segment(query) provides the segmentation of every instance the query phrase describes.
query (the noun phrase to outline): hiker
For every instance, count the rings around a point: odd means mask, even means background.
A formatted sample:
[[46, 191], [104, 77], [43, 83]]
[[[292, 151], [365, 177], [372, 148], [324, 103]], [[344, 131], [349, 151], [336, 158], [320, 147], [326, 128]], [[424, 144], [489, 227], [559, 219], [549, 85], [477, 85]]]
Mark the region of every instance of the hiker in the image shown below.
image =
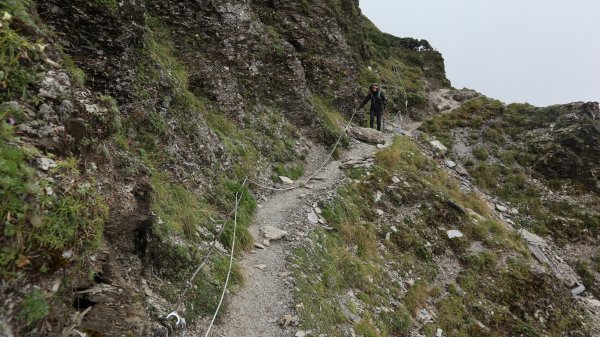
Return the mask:
[[384, 94], [380, 91], [379, 84], [373, 83], [370, 87], [370, 91], [362, 103], [357, 110], [362, 109], [366, 103], [370, 100], [371, 101], [370, 114], [370, 128], [374, 128], [374, 119], [377, 118], [377, 130], [381, 132], [381, 122], [383, 113], [384, 113], [387, 101]]

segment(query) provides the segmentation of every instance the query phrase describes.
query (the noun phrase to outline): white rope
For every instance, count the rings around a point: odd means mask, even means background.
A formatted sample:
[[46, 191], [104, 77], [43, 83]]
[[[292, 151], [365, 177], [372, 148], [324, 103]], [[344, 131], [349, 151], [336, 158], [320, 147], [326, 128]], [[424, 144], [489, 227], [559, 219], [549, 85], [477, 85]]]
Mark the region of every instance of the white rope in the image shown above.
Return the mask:
[[[338, 137], [322, 164], [300, 184], [286, 188], [275, 188], [266, 186], [247, 177], [245, 177], [240, 189], [235, 196], [235, 206], [232, 212], [227, 215], [226, 219], [230, 217], [233, 212], [234, 216], [234, 228], [230, 259], [230, 264], [222, 294], [218, 305], [211, 322], [205, 335], [207, 337], [211, 330], [215, 320], [221, 307], [230, 277], [233, 260], [235, 245], [237, 226], [237, 212], [243, 191], [243, 187], [249, 182], [262, 189], [284, 192], [296, 189], [305, 186], [308, 182], [316, 177], [327, 164], [332, 157], [340, 143], [342, 138], [347, 132], [351, 125], [358, 110], [354, 109], [350, 119]], [[193, 282], [199, 273], [207, 263], [215, 248], [217, 242], [221, 236], [225, 228], [227, 220], [225, 220], [222, 227], [213, 242], [202, 262], [196, 269], [190, 278], [185, 289], [180, 296], [174, 310], [167, 316], [167, 320], [172, 317], [177, 318], [176, 326], [182, 326], [185, 330], [185, 320], [177, 313], [189, 289], [193, 286]]]
[[245, 179], [240, 189], [236, 194], [236, 200], [234, 210], [234, 221], [233, 238], [231, 248], [231, 252], [228, 270], [225, 282], [221, 296], [219, 302], [212, 319], [210, 323], [206, 332], [205, 337], [208, 337], [211, 330], [213, 326], [221, 306], [226, 292], [230, 277], [233, 263], [233, 259], [234, 255], [236, 238], [237, 224], [237, 213], [239, 205], [243, 191], [243, 188], [246, 183], [247, 179]]
[[[207, 253], [201, 263], [194, 272], [189, 280], [185, 289], [180, 295], [174, 310], [172, 313], [176, 315], [186, 295], [189, 290], [193, 285], [193, 281], [197, 276], [200, 271], [201, 271], [208, 261], [214, 250], [218, 241], [219, 241], [222, 234], [226, 226], [227, 220], [235, 211], [231, 211], [226, 217], [223, 223], [219, 232], [211, 244]], [[179, 322], [176, 323], [179, 325]], [[166, 317], [169, 318], [169, 316]]]

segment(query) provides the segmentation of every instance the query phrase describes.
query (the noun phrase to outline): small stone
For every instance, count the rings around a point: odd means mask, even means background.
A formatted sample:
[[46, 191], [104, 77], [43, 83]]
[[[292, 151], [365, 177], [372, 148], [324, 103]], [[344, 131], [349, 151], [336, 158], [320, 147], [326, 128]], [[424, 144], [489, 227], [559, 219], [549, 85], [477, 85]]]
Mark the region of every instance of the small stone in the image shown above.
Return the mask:
[[398, 230], [395, 226], [391, 226], [390, 228], [393, 233], [397, 233], [398, 231]]
[[376, 212], [379, 216], [383, 216], [385, 214], [383, 210], [377, 209], [375, 210]]
[[70, 259], [73, 255], [73, 251], [69, 250], [66, 251], [62, 253], [62, 257], [66, 259]]
[[440, 328], [438, 328], [436, 332], [436, 337], [442, 337], [443, 333], [443, 330]]
[[451, 168], [451, 169], [456, 167], [457, 165], [454, 161], [450, 160], [444, 160], [444, 164], [449, 168]]
[[516, 208], [511, 208], [510, 211], [510, 213], [514, 215], [518, 215], [519, 213], [518, 209]]
[[295, 182], [291, 179], [287, 177], [283, 176], [279, 176], [280, 181], [285, 184], [288, 185], [293, 185], [294, 183]]
[[322, 214], [322, 210], [318, 207], [314, 207], [314, 212], [315, 210], [316, 214]]
[[280, 229], [273, 226], [265, 226], [260, 229], [260, 231], [264, 237], [265, 238], [269, 240], [278, 240], [290, 234], [286, 231]]
[[45, 190], [46, 194], [50, 196], [53, 195], [54, 191], [53, 191], [52, 187], [49, 186], [45, 188]]
[[378, 203], [381, 199], [383, 195], [383, 193], [379, 191], [377, 191], [374, 197], [375, 204], [376, 203]]
[[65, 119], [65, 117], [69, 117], [72, 113], [74, 109], [73, 103], [69, 100], [63, 100], [60, 105], [58, 109], [58, 111], [61, 117], [61, 119]]
[[98, 106], [95, 104], [84, 104], [86, 112], [91, 113], [97, 113], [99, 110]]
[[313, 224], [318, 224], [319, 222], [319, 218], [317, 214], [316, 214], [312, 209], [310, 213], [308, 213], [308, 220]]
[[49, 105], [44, 103], [38, 109], [39, 115], [44, 119], [48, 119], [52, 118], [55, 114], [54, 109], [50, 106]]
[[447, 152], [448, 150], [446, 146], [442, 144], [439, 140], [432, 140], [434, 141], [430, 141], [430, 143], [436, 151], [437, 151], [443, 154]]
[[51, 288], [51, 292], [54, 293], [55, 293], [59, 290], [61, 282], [61, 280], [60, 278], [56, 278]]
[[508, 210], [508, 208], [500, 204], [495, 204], [496, 209], [501, 212], [507, 212]]
[[387, 234], [386, 232], [385, 240], [388, 241], [389, 241], [391, 237], [391, 233], [389, 231]]
[[147, 287], [143, 287], [144, 289], [144, 291], [145, 295], [149, 297], [152, 296], [152, 292], [151, 289], [146, 286]]
[[392, 178], [392, 182], [396, 184], [400, 182], [400, 180], [397, 176], [393, 176]]
[[265, 250], [266, 248], [263, 244], [257, 243], [256, 244], [255, 242], [254, 247], [262, 250]]
[[375, 146], [379, 149], [383, 149], [387, 147], [383, 144], [378, 144]]
[[463, 166], [459, 165], [457, 165], [454, 169], [459, 175], [464, 176], [468, 176], [468, 172]]
[[372, 144], [380, 144], [385, 143], [385, 139], [382, 132], [368, 128], [356, 127], [350, 128], [350, 133], [359, 140]]
[[258, 264], [260, 265], [256, 265], [255, 267], [260, 270], [264, 270], [267, 266], [266, 264]]
[[298, 330], [294, 336], [297, 337], [305, 337], [307, 336], [307, 332], [305, 331], [300, 330], [299, 332]]
[[44, 171], [48, 171], [51, 168], [55, 168], [57, 165], [55, 161], [49, 158], [45, 157], [42, 157], [37, 159], [38, 167]]
[[448, 230], [447, 233], [449, 239], [458, 238], [462, 238], [464, 236], [463, 233], [458, 230]]
[[319, 218], [318, 222], [321, 224], [326, 224], [326, 222], [324, 218], [320, 217]]
[[280, 325], [285, 329], [292, 321], [292, 316], [290, 315], [283, 315], [279, 320], [279, 325]]
[[269, 247], [270, 245], [270, 241], [269, 239], [265, 239], [262, 241], [262, 245], [266, 246], [264, 247]]

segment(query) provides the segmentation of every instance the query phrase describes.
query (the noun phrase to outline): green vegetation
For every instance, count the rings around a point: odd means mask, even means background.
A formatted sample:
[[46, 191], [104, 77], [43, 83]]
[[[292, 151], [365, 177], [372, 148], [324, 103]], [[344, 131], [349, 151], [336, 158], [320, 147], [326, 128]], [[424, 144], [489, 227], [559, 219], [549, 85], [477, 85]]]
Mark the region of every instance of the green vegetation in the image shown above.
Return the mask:
[[[327, 146], [333, 146], [341, 135], [340, 146], [347, 147], [349, 144], [349, 139], [342, 128], [347, 124], [347, 122], [338, 111], [335, 110], [330, 100], [325, 97], [313, 97], [311, 102], [315, 108], [321, 124], [321, 133], [320, 138]], [[336, 148], [336, 153], [333, 155], [339, 155], [339, 149]]]
[[[30, 8], [34, 2], [31, 0], [4, 0], [0, 5], [0, 19], [1, 21], [5, 11], [14, 18], [16, 18], [24, 23], [28, 26], [34, 28], [39, 31], [37, 24], [31, 14]], [[7, 22], [2, 22], [2, 25], [5, 26]], [[40, 31], [39, 33], [44, 33]]]
[[[578, 317], [581, 313], [566, 290], [555, 286], [556, 281], [548, 276], [535, 273], [529, 269], [531, 256], [520, 236], [500, 223], [487, 217], [490, 213], [484, 202], [474, 195], [461, 193], [458, 184], [421, 153], [409, 138], [397, 137], [389, 148], [377, 153], [376, 166], [369, 170], [350, 170], [348, 176], [361, 181], [348, 184], [338, 191], [338, 196], [325, 205], [322, 214], [335, 231], [318, 231], [311, 237], [313, 244], [295, 251], [297, 295], [303, 305], [301, 321], [303, 328], [334, 336], [341, 336], [340, 326], [353, 326], [354, 330], [366, 336], [394, 336], [407, 334], [413, 326], [413, 317], [423, 308], [433, 306], [437, 314], [436, 322], [425, 325], [421, 331], [427, 336], [434, 336], [438, 327], [452, 336], [508, 336], [528, 334], [534, 336], [544, 333], [559, 335], [576, 331], [583, 336], [587, 331]], [[447, 285], [439, 283], [439, 258], [448, 258], [450, 250], [461, 267], [457, 279]], [[555, 310], [545, 311], [543, 321], [529, 319], [540, 310], [539, 300], [552, 297], [561, 306]], [[446, 230], [449, 223], [466, 235], [460, 239], [447, 240]], [[400, 222], [393, 223], [399, 232], [389, 233], [387, 220], [399, 218]], [[482, 250], [478, 252], [467, 249], [472, 241], [481, 242]], [[380, 202], [376, 204], [372, 196], [377, 191], [385, 191]], [[374, 208], [381, 208], [386, 214], [383, 220], [375, 214]], [[375, 308], [398, 306], [387, 314]], [[415, 281], [407, 290], [401, 285], [409, 278]], [[471, 217], [465, 209], [472, 209], [481, 215]], [[400, 182], [393, 185], [392, 176], [398, 177]], [[360, 318], [351, 320], [348, 311]], [[390, 304], [397, 299], [401, 304]], [[351, 289], [354, 296], [347, 295]]]
[[272, 178], [273, 181], [279, 181], [279, 176], [284, 176], [289, 178], [293, 180], [296, 180], [303, 176], [304, 172], [304, 165], [300, 164], [292, 166], [287, 166], [282, 164], [278, 164], [275, 168]]
[[118, 10], [118, 4], [117, 0], [92, 0], [93, 3], [98, 6], [102, 8], [106, 9], [110, 11], [114, 11]]
[[71, 76], [72, 82], [75, 86], [82, 87], [85, 85], [86, 75], [84, 71], [76, 65], [70, 56], [63, 51], [61, 51], [61, 56], [64, 62], [63, 65], [67, 70]]
[[[107, 208], [103, 200], [97, 193], [93, 187], [94, 182], [80, 175], [77, 169], [75, 159], [57, 160], [57, 168], [51, 169], [49, 177], [40, 179], [36, 176], [35, 169], [28, 164], [38, 153], [33, 149], [9, 144], [9, 140], [14, 140], [10, 126], [2, 122], [0, 133], [0, 171], [2, 178], [0, 182], [0, 228], [3, 234], [2, 246], [7, 248], [2, 250], [0, 277], [9, 279], [24, 267], [31, 265], [43, 272], [53, 268], [61, 251], [72, 249], [78, 252], [80, 256], [85, 256], [85, 251], [92, 251], [99, 246], [102, 240], [103, 225], [107, 215]], [[49, 253], [42, 255], [33, 253], [41, 248]]]
[[[247, 228], [251, 222], [257, 206], [256, 202], [247, 185], [242, 186], [240, 182], [232, 180], [222, 180], [219, 188], [223, 192], [218, 195], [214, 201], [217, 206], [221, 209], [234, 209], [236, 194], [240, 193], [240, 199], [237, 214], [237, 226], [236, 245], [237, 251], [248, 250], [252, 247], [253, 243], [252, 237]], [[224, 245], [230, 247], [232, 243], [233, 233], [233, 222], [232, 220], [227, 223], [221, 240]]]
[[[179, 298], [183, 289], [187, 288], [189, 279], [204, 256], [204, 252], [193, 246], [186, 246], [173, 243], [150, 248], [151, 255], [157, 275], [167, 281], [159, 288], [159, 293], [172, 303], [176, 302]], [[213, 254], [209, 263], [209, 267], [204, 269], [202, 273], [199, 273], [187, 295], [185, 303], [186, 320], [190, 323], [194, 323], [201, 316], [214, 313], [219, 301], [220, 294], [223, 288], [229, 265], [229, 256]], [[228, 289], [235, 289], [243, 283], [243, 277], [238, 265], [234, 264]]]
[[29, 326], [37, 322], [46, 317], [49, 313], [49, 305], [45, 298], [44, 292], [38, 289], [34, 289], [27, 294], [24, 298], [21, 309], [17, 317], [26, 325]]
[[[585, 174], [574, 174], [569, 173], [577, 170], [587, 172], [586, 167], [570, 168], [571, 163], [595, 162], [594, 155], [589, 151], [591, 147], [581, 140], [587, 136], [571, 132], [560, 132], [544, 137], [532, 136], [531, 131], [541, 128], [547, 129], [552, 124], [568, 126], [567, 114], [574, 113], [559, 106], [537, 108], [527, 104], [513, 104], [506, 106], [498, 101], [480, 97], [467, 102], [461, 107], [448, 114], [439, 115], [424, 123], [421, 128], [436, 137], [452, 150], [452, 129], [461, 128], [467, 135], [468, 145], [473, 148], [472, 153], [475, 161], [468, 160], [465, 165], [477, 184], [514, 205], [518, 205], [520, 211], [533, 219], [520, 224], [531, 228], [539, 234], [551, 234], [559, 243], [569, 239], [592, 237], [600, 233], [600, 211], [594, 201], [590, 200], [585, 207], [578, 207], [569, 201], [557, 202], [542, 199], [543, 194], [539, 183], [534, 183], [531, 178], [542, 179], [542, 183], [556, 190], [561, 190], [566, 183], [575, 195], [594, 188], [593, 179]], [[571, 160], [566, 155], [573, 156], [566, 148], [570, 148], [579, 154]], [[552, 155], [563, 160], [552, 166]], [[557, 174], [563, 175], [559, 180]]]
[[164, 221], [164, 229], [166, 232], [160, 236], [168, 237], [169, 233], [184, 234], [189, 238], [193, 238], [196, 232], [197, 226], [209, 227], [208, 219], [216, 213], [211, 205], [206, 201], [202, 199], [179, 184], [171, 181], [167, 175], [163, 173], [155, 173], [152, 178], [153, 193], [152, 206], [153, 211]]
[[583, 261], [579, 261], [576, 265], [576, 271], [582, 279], [582, 281], [587, 290], [588, 290], [597, 297], [600, 296], [600, 279], [597, 279], [597, 274], [600, 273], [597, 268], [595, 272], [592, 266], [587, 262]]
[[29, 40], [10, 28], [9, 22], [3, 19], [4, 10], [17, 10], [17, 15], [26, 8], [26, 4], [22, 4], [15, 1], [9, 1], [7, 4], [0, 6], [0, 98], [0, 102], [7, 101], [18, 98], [24, 98], [28, 95], [27, 91], [30, 85], [35, 82], [37, 78], [39, 51], [40, 45]]

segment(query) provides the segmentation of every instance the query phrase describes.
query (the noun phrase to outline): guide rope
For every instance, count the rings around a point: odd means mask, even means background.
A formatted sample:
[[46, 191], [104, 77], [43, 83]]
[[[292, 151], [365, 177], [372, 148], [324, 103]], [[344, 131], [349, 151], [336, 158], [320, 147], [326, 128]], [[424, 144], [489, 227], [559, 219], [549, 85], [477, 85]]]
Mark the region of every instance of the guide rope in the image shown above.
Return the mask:
[[207, 263], [215, 248], [218, 240], [219, 240], [226, 226], [227, 220], [233, 213], [234, 217], [234, 224], [232, 247], [230, 257], [230, 262], [228, 272], [219, 303], [216, 309], [211, 322], [206, 332], [205, 337], [209, 335], [211, 329], [217, 316], [223, 301], [229, 280], [233, 261], [237, 226], [237, 213], [243, 190], [247, 183], [251, 183], [262, 189], [283, 192], [293, 190], [304, 186], [319, 174], [333, 156], [342, 139], [352, 124], [358, 110], [354, 109], [350, 119], [343, 129], [322, 163], [318, 168], [301, 183], [287, 188], [275, 188], [264, 185], [246, 176], [238, 192], [236, 192], [234, 209], [228, 214], [221, 228], [212, 243], [208, 251], [200, 264], [196, 269], [187, 282], [186, 287], [179, 297], [174, 310], [166, 316], [167, 321], [172, 318], [176, 318], [175, 326], [183, 331], [183, 335], [185, 336], [186, 323], [184, 318], [178, 312], [190, 288], [193, 287], [193, 282], [199, 273]]

